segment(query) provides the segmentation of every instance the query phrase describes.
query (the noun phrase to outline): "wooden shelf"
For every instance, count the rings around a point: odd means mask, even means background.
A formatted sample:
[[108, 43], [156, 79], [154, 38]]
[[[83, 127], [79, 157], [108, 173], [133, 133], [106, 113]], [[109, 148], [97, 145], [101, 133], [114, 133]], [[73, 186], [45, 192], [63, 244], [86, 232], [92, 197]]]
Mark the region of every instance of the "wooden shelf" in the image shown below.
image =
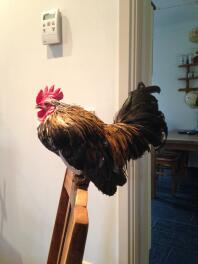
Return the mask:
[[185, 67], [198, 66], [198, 63], [193, 63], [191, 64], [186, 64], [178, 65], [178, 67]]
[[198, 91], [198, 88], [179, 88], [178, 91], [181, 92], [187, 92], [185, 93], [193, 91]]
[[[197, 86], [196, 88], [192, 88], [192, 86], [191, 81], [196, 80], [198, 80], [198, 76], [196, 77], [189, 77], [191, 78], [186, 77], [178, 78], [178, 80], [185, 81], [186, 86], [185, 88], [181, 88], [177, 90], [180, 92], [185, 92], [187, 93], [193, 91], [198, 91], [198, 90]], [[178, 65], [178, 67], [182, 67], [185, 68], [185, 76], [189, 76], [191, 72], [191, 68], [190, 67], [194, 66], [198, 66], [198, 62], [195, 63], [187, 64]]]
[[182, 78], [178, 78], [178, 80], [185, 80], [183, 81], [190, 80], [197, 80], [198, 78], [198, 77], [193, 77], [189, 78], [183, 77]]

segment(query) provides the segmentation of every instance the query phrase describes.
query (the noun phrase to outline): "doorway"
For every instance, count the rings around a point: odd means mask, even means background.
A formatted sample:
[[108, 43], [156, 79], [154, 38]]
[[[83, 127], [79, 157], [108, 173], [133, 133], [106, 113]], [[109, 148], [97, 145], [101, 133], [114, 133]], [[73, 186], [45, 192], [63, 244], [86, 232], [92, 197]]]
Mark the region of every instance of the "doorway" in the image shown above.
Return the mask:
[[[178, 168], [176, 177], [177, 182], [175, 190], [171, 192], [171, 186], [173, 183], [173, 172], [170, 167], [160, 166], [156, 165], [154, 174], [156, 187], [152, 201], [151, 200], [152, 212], [151, 235], [152, 239], [150, 255], [150, 264], [198, 264], [198, 258], [197, 250], [198, 246], [198, 162], [196, 148], [196, 140], [198, 140], [198, 135], [194, 134], [190, 136], [186, 135], [181, 136], [180, 132], [197, 131], [197, 126], [198, 114], [197, 110], [190, 107], [185, 103], [186, 90], [180, 90], [186, 88], [190, 79], [191, 88], [198, 87], [197, 76], [198, 68], [195, 61], [191, 59], [196, 57], [197, 43], [190, 42], [189, 35], [193, 28], [197, 27], [197, 21], [198, 5], [197, 1], [165, 1], [155, 0], [154, 2], [156, 9], [154, 13], [153, 34], [153, 74], [152, 83], [161, 86], [161, 93], [158, 97], [159, 105], [160, 109], [164, 112], [167, 122], [169, 131], [169, 137], [167, 142], [172, 148], [170, 152], [177, 152], [178, 155], [186, 155], [187, 158], [177, 162]], [[186, 76], [186, 64], [190, 65], [190, 75]], [[185, 166], [186, 170], [180, 170], [180, 166]], [[155, 177], [157, 169], [159, 177]], [[189, 148], [189, 142], [193, 142]]]

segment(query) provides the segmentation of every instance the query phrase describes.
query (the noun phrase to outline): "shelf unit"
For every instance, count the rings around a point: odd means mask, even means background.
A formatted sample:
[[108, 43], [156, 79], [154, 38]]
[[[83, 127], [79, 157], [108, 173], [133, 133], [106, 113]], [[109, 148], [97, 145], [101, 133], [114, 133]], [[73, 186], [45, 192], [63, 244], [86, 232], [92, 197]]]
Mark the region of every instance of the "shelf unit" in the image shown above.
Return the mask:
[[186, 68], [186, 77], [180, 78], [178, 78], [178, 80], [183, 81], [187, 82], [186, 83], [186, 88], [181, 88], [177, 90], [180, 92], [185, 92], [187, 93], [193, 91], [198, 91], [198, 87], [191, 87], [190, 85], [190, 81], [193, 80], [198, 80], [198, 77], [192, 77], [188, 78], [188, 76], [190, 72], [191, 67], [193, 67], [198, 66], [198, 63], [193, 63], [189, 64], [186, 64], [178, 65], [178, 67], [185, 68]]
[[184, 77], [182, 78], [178, 78], [178, 80], [198, 80], [198, 77], [194, 77], [186, 78], [188, 77]]

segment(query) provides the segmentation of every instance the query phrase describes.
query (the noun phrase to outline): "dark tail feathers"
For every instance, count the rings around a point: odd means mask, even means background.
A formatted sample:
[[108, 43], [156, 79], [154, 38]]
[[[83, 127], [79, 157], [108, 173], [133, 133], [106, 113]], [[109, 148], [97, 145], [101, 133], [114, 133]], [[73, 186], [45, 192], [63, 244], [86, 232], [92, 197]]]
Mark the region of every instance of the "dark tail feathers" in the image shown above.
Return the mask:
[[159, 147], [163, 145], [167, 137], [168, 131], [164, 115], [158, 108], [158, 102], [156, 98], [151, 94], [156, 92], [160, 94], [160, 88], [157, 86], [150, 86], [146, 87], [143, 83], [139, 83], [138, 88], [134, 91], [130, 92], [129, 96], [118, 113], [115, 119], [115, 123], [123, 123], [129, 125], [138, 131], [138, 134], [133, 132], [131, 142], [129, 148], [129, 159], [132, 158], [134, 159], [140, 157], [145, 151], [150, 149], [148, 144], [151, 144], [155, 147]]

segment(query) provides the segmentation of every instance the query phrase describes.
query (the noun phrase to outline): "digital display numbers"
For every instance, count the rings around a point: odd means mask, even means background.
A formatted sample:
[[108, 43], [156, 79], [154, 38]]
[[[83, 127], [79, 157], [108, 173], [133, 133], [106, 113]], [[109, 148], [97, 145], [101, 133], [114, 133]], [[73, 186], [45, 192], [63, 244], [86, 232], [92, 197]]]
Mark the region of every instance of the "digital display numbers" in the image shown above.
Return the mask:
[[55, 18], [55, 13], [48, 13], [43, 15], [43, 20], [46, 20]]

